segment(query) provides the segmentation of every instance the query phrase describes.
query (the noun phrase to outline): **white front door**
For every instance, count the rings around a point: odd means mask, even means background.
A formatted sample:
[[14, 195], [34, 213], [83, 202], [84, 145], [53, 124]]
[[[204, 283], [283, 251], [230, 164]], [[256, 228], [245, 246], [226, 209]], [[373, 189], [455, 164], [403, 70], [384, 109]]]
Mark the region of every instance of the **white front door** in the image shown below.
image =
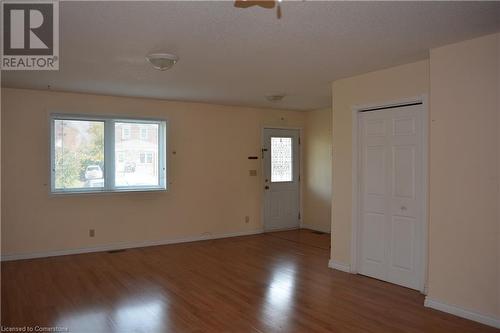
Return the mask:
[[270, 230], [299, 228], [299, 130], [266, 128], [264, 131], [263, 144], [264, 184], [264, 230]]
[[423, 105], [418, 105], [395, 107], [379, 110], [367, 111], [359, 113], [360, 167], [360, 202], [359, 273], [414, 289], [420, 289], [423, 269], [422, 258], [423, 237], [425, 217], [423, 213], [424, 185], [423, 166]]

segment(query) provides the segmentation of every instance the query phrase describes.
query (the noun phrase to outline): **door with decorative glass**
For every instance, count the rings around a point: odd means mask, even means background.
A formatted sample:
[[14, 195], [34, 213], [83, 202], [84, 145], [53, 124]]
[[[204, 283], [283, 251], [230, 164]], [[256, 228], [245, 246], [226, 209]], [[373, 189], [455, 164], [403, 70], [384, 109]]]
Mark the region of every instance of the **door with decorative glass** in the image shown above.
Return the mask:
[[262, 156], [264, 168], [263, 176], [264, 184], [264, 230], [274, 230], [298, 228], [300, 218], [299, 209], [300, 205], [299, 192], [299, 130], [289, 129], [282, 129], [264, 128]]

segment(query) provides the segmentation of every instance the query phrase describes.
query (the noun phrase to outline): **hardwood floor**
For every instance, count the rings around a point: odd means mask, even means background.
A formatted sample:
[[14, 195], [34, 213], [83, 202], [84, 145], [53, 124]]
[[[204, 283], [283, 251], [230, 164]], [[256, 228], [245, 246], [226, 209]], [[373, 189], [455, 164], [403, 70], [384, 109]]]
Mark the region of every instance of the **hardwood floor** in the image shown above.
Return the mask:
[[323, 244], [329, 244], [329, 235], [321, 235], [322, 243], [304, 231], [296, 231], [135, 249], [113, 253], [96, 253], [2, 263], [1, 299], [1, 322], [3, 326], [34, 326], [67, 328], [72, 332], [339, 332], [499, 332], [492, 328], [423, 307], [423, 295], [415, 291], [358, 275], [352, 275], [327, 268], [329, 250]]
[[266, 234], [268, 235], [280, 238], [294, 242], [300, 243], [324, 249], [329, 250], [330, 248], [330, 235], [325, 233], [314, 231], [307, 229], [300, 229], [298, 230], [292, 230], [273, 232]]

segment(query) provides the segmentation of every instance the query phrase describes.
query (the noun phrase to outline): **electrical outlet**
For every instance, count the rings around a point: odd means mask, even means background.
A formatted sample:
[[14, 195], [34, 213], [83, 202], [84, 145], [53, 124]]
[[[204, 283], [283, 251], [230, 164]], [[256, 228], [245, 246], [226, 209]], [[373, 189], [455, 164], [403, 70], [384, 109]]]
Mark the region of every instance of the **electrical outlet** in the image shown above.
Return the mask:
[[95, 229], [89, 229], [89, 237], [95, 237]]
[[249, 216], [245, 216], [245, 223], [249, 223], [250, 219], [250, 217]]

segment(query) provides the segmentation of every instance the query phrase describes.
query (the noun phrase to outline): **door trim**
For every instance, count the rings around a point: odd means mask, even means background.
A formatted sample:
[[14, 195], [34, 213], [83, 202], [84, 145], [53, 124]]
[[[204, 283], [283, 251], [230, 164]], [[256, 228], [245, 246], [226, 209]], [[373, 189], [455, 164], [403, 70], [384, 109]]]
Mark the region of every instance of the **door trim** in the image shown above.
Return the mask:
[[360, 230], [359, 214], [360, 206], [360, 190], [359, 186], [360, 170], [360, 156], [361, 150], [359, 146], [359, 114], [364, 111], [375, 109], [396, 107], [403, 106], [414, 103], [421, 103], [423, 111], [423, 130], [422, 141], [423, 157], [422, 162], [423, 181], [422, 216], [424, 216], [422, 235], [421, 253], [420, 254], [421, 261], [419, 265], [421, 269], [421, 274], [419, 284], [420, 293], [427, 294], [428, 264], [428, 222], [429, 218], [428, 213], [428, 168], [429, 141], [428, 136], [429, 118], [428, 97], [426, 93], [418, 96], [380, 104], [355, 105], [351, 107], [352, 117], [352, 195], [351, 240], [351, 259], [350, 272], [356, 274], [359, 272], [359, 258], [360, 252], [359, 248]]
[[[303, 127], [289, 126], [273, 126], [271, 125], [267, 126], [265, 125], [261, 127], [261, 140], [259, 150], [259, 154], [261, 161], [261, 169], [259, 182], [259, 186], [261, 186], [261, 192], [260, 190], [261, 198], [261, 223], [263, 232], [268, 232], [284, 230], [290, 230], [299, 229], [303, 227], [304, 214], [303, 203], [303, 167], [303, 143], [304, 139], [303, 132], [304, 132]], [[264, 223], [265, 221], [264, 211], [265, 207], [264, 185], [264, 167], [265, 169], [264, 161], [261, 150], [264, 145], [264, 133], [266, 129], [274, 129], [295, 130], [299, 131], [300, 144], [299, 145], [299, 178], [300, 176], [299, 185], [299, 214], [300, 212], [299, 226], [298, 228], [288, 229], [279, 229], [267, 230]]]

